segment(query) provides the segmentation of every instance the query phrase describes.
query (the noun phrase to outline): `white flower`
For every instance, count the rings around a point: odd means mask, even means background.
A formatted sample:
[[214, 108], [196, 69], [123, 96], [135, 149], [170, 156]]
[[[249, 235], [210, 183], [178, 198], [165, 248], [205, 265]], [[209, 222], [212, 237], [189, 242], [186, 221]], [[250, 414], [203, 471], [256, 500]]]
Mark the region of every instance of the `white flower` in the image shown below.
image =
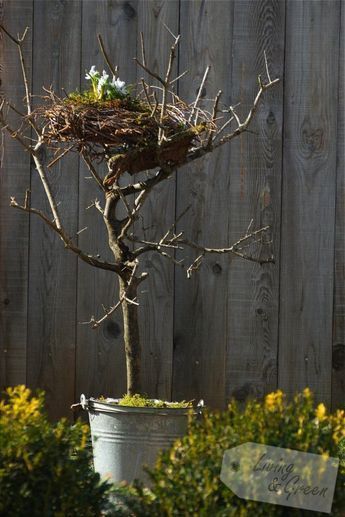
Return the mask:
[[93, 65], [88, 73], [86, 73], [85, 79], [90, 80], [94, 79], [95, 77], [99, 76], [99, 72], [96, 70], [95, 65]]
[[97, 90], [101, 97], [106, 90], [109, 85], [108, 81], [109, 77], [109, 75], [103, 70], [102, 76], [98, 79]]
[[111, 84], [119, 91], [124, 94], [127, 94], [127, 90], [125, 84], [126, 84], [125, 82], [120, 80], [120, 78], [115, 79], [115, 76], [113, 76], [112, 82]]
[[108, 81], [108, 76], [104, 76], [100, 77], [100, 78], [98, 82], [98, 88], [100, 88], [106, 85]]
[[105, 70], [102, 71], [102, 75], [96, 68], [94, 64], [88, 73], [87, 71], [85, 78], [91, 81], [93, 93], [95, 97], [99, 100], [105, 99], [106, 98], [110, 99], [117, 98], [128, 95], [128, 91], [126, 87], [125, 82], [120, 80], [119, 78], [117, 79], [113, 75], [111, 83], [109, 80], [109, 76]]

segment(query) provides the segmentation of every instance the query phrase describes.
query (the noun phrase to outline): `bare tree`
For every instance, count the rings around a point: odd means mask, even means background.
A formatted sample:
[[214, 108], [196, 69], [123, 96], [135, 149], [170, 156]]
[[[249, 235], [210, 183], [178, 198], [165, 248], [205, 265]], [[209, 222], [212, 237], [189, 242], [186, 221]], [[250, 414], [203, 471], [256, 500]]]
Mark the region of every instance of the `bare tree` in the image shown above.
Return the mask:
[[[174, 87], [186, 71], [173, 79], [172, 71], [180, 36], [174, 36], [168, 28], [173, 39], [165, 75], [161, 76], [150, 69], [147, 60], [143, 37], [141, 33], [141, 59], [135, 58], [138, 65], [161, 86], [154, 86], [141, 79], [140, 84], [142, 90], [137, 97], [120, 102], [84, 105], [77, 111], [74, 104], [61, 99], [51, 90], [46, 90], [45, 102], [38, 108], [33, 110], [23, 51], [23, 43], [28, 30], [16, 38], [1, 26], [2, 30], [18, 48], [25, 90], [26, 113], [22, 114], [6, 99], [1, 100], [0, 121], [3, 129], [16, 139], [31, 156], [42, 183], [50, 208], [50, 214], [31, 206], [29, 189], [21, 205], [13, 196], [10, 203], [12, 207], [39, 216], [52, 231], [58, 234], [66, 247], [89, 265], [115, 273], [119, 280], [119, 299], [113, 306], [104, 309], [104, 314], [98, 318], [92, 317], [88, 323], [95, 329], [121, 307], [123, 316], [127, 375], [127, 389], [129, 394], [140, 393], [141, 387], [140, 370], [141, 350], [138, 320], [138, 287], [149, 275], [145, 272], [139, 273], [139, 265], [142, 254], [155, 252], [170, 260], [177, 266], [184, 267], [188, 277], [198, 270], [205, 255], [229, 253], [261, 264], [275, 261], [271, 254], [263, 258], [252, 252], [252, 244], [259, 243], [268, 226], [254, 230], [252, 220], [244, 235], [229, 247], [213, 248], [188, 240], [182, 231], [176, 232], [176, 222], [155, 242], [134, 234], [133, 227], [139, 217], [145, 202], [156, 185], [172, 176], [180, 166], [199, 159], [247, 131], [265, 91], [274, 86], [279, 79], [271, 79], [266, 61], [266, 81], [259, 76], [257, 94], [244, 120], [240, 119], [235, 107], [229, 106], [221, 109], [221, 90], [217, 93], [208, 110], [201, 103], [201, 94], [211, 67], [206, 68], [194, 102], [188, 104], [175, 93]], [[57, 202], [54, 197], [41, 156], [43, 147], [53, 148], [56, 156], [47, 167], [52, 167], [69, 152], [77, 151], [85, 162], [104, 202], [95, 199], [92, 205], [101, 215], [107, 231], [109, 247], [114, 257], [114, 262], [108, 262], [81, 249], [65, 229]], [[175, 259], [175, 251], [192, 247], [197, 257], [190, 265]], [[6, 119], [7, 110], [14, 110], [22, 119], [20, 129], [11, 128]], [[115, 79], [119, 70], [111, 62], [99, 34], [98, 40], [106, 62]], [[135, 174], [143, 170], [156, 171], [150, 173], [141, 181], [133, 180]], [[25, 133], [28, 123], [31, 127], [34, 139], [27, 139]], [[118, 181], [129, 173], [130, 180], [124, 185]], [[124, 206], [126, 215], [120, 218], [119, 212]]]

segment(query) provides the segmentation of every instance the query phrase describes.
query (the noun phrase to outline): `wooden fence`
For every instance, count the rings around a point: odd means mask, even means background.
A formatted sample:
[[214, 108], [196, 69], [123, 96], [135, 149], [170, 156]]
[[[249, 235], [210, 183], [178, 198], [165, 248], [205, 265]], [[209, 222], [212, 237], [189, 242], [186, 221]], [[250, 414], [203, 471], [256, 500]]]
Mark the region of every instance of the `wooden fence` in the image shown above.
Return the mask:
[[[151, 276], [141, 295], [141, 327], [144, 349], [144, 385], [147, 394], [176, 399], [204, 398], [210, 406], [223, 407], [232, 395], [243, 401], [248, 396], [259, 396], [278, 387], [290, 394], [309, 385], [319, 398], [336, 407], [344, 404], [345, 292], [344, 75], [344, 3], [337, 0], [128, 0], [0, 0], [0, 13], [4, 26], [14, 34], [30, 27], [24, 53], [34, 94], [41, 94], [43, 85], [70, 91], [84, 85], [84, 71], [94, 65], [104, 67], [96, 36], [100, 33], [125, 82], [134, 84], [143, 75], [132, 60], [140, 48], [139, 33], [144, 31], [148, 60], [157, 69], [165, 64], [171, 39], [163, 24], [182, 34], [176, 73], [189, 69], [189, 74], [181, 80], [180, 95], [192, 99], [208, 64], [212, 66], [204, 97], [212, 97], [221, 87], [226, 104], [241, 102], [239, 113], [246, 113], [257, 87], [257, 75], [265, 71], [264, 54], [266, 50], [272, 76], [282, 77], [281, 84], [266, 95], [250, 133], [245, 134], [207, 158], [179, 171], [175, 178], [159, 186], [144, 215], [150, 237], [160, 236], [186, 206], [192, 206], [179, 225], [192, 240], [211, 246], [226, 246], [243, 234], [252, 218], [256, 227], [270, 224], [276, 264], [260, 265], [229, 256], [208, 257], [198, 274], [187, 280], [184, 272], [157, 255], [147, 256], [144, 266]], [[35, 169], [14, 140], [4, 137], [1, 157], [0, 198], [0, 386], [22, 383], [45, 389], [52, 417], [69, 414], [69, 405], [79, 398], [79, 394], [120, 396], [126, 387], [120, 314], [96, 331], [81, 323], [113, 302], [117, 287], [107, 271], [95, 270], [75, 259], [39, 220], [9, 207], [10, 195], [21, 199], [28, 186], [32, 191], [32, 206], [47, 208]], [[72, 234], [85, 227], [89, 228], [78, 236], [81, 247], [106, 256], [102, 224], [87, 207], [96, 194], [78, 157], [72, 156], [48, 175], [61, 204], [66, 225]], [[16, 47], [1, 35], [1, 89], [19, 108], [24, 95]]]

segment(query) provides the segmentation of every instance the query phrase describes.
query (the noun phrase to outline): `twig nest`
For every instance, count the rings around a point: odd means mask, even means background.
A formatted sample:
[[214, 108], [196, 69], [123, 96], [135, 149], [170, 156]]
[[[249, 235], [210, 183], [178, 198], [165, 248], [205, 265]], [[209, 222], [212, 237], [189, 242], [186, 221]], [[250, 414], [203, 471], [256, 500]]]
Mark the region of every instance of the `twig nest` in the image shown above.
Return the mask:
[[149, 104], [129, 97], [121, 99], [97, 102], [93, 101], [88, 102], [69, 99], [62, 100], [52, 95], [48, 106], [42, 106], [36, 109], [32, 116], [38, 121], [45, 126], [44, 137], [48, 144], [70, 143], [75, 150], [88, 154], [91, 159], [96, 158], [107, 161], [109, 166], [109, 173], [104, 182], [109, 185], [124, 172], [131, 174], [161, 166], [176, 166], [184, 163], [189, 149], [195, 137], [209, 127], [209, 121], [200, 118], [200, 123], [194, 127], [189, 121], [190, 107], [182, 102], [177, 105], [167, 105], [162, 124], [159, 119], [159, 105], [154, 110]]
[[[69, 142], [77, 144], [93, 144], [113, 146], [123, 146], [144, 145], [147, 141], [157, 140], [159, 125], [146, 106], [126, 100], [115, 100], [89, 103], [75, 102], [68, 99], [65, 101], [55, 102], [48, 107], [42, 107], [36, 110], [35, 116], [44, 119], [46, 126], [45, 135], [46, 139], [52, 142]], [[167, 132], [167, 136], [178, 131], [178, 123], [169, 117], [164, 120], [164, 128]]]

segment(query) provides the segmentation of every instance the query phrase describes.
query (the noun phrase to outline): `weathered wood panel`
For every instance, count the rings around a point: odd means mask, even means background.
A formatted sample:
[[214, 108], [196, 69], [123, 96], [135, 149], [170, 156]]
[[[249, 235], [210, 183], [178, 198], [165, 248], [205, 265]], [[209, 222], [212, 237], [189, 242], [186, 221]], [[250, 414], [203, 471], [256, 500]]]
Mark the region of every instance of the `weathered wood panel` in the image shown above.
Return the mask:
[[[254, 122], [250, 128], [253, 133], [243, 134], [231, 144], [229, 165], [230, 181], [228, 193], [230, 210], [229, 233], [233, 242], [244, 234], [249, 223], [253, 219], [253, 229], [271, 225], [271, 231], [262, 236], [262, 242], [248, 249], [263, 259], [274, 255], [277, 264], [258, 265], [238, 259], [234, 260], [229, 269], [227, 318], [228, 324], [228, 336], [226, 378], [226, 394], [228, 399], [234, 396], [242, 401], [248, 396], [260, 396], [277, 387], [277, 351], [279, 284], [279, 243], [281, 173], [282, 155], [281, 150], [283, 89], [281, 84], [264, 96]], [[285, 13], [284, 4], [278, 0], [234, 1], [234, 23], [232, 49], [231, 103], [241, 102], [237, 112], [244, 118], [257, 91], [259, 74], [267, 81], [264, 55], [266, 54], [272, 78], [283, 77], [283, 58]]]
[[[101, 327], [92, 331], [89, 325], [81, 325], [80, 323], [90, 320], [91, 315], [102, 316], [102, 305], [108, 307], [118, 300], [118, 278], [110, 272], [96, 269], [79, 262], [78, 271], [77, 354], [76, 385], [76, 399], [82, 392], [88, 395], [120, 396], [126, 391], [125, 368], [122, 322], [120, 310], [116, 313]], [[118, 64], [120, 78], [128, 84], [136, 84], [136, 68], [133, 58], [136, 54], [137, 36], [137, 2], [83, 2], [82, 53], [81, 73], [84, 78], [84, 71], [95, 65], [100, 69], [106, 68], [97, 40], [97, 33], [101, 34], [107, 50], [114, 64]], [[95, 185], [93, 180], [87, 179], [91, 175], [82, 162], [80, 172], [79, 201], [79, 229], [88, 228], [80, 234], [79, 243], [81, 248], [113, 261], [107, 245], [107, 238], [104, 224], [99, 213], [94, 208], [86, 210], [95, 198], [102, 200], [102, 194]], [[86, 87], [86, 81], [83, 80], [82, 86]]]
[[[175, 179], [159, 186], [143, 213], [147, 237], [158, 237], [187, 206], [192, 206], [178, 225], [192, 240], [212, 246], [228, 245], [242, 235], [252, 217], [256, 227], [271, 224], [276, 265], [259, 266], [226, 256], [207, 256], [200, 271], [187, 281], [185, 272], [148, 253], [142, 266], [151, 276], [141, 287], [141, 316], [144, 356], [144, 390], [151, 395], [178, 398], [204, 398], [209, 405], [221, 407], [233, 395], [242, 400], [249, 395], [260, 395], [278, 386], [290, 393], [309, 385], [320, 398], [336, 407], [343, 405], [345, 396], [344, 375], [345, 318], [344, 307], [345, 257], [344, 230], [344, 4], [338, 0], [227, 0], [133, 0], [53, 1], [31, 0], [0, 1], [0, 11], [5, 25], [15, 34], [31, 26], [25, 47], [30, 76], [33, 59], [34, 94], [40, 93], [42, 85], [70, 91], [85, 84], [85, 70], [94, 65], [106, 69], [96, 38], [100, 32], [115, 64], [120, 64], [120, 78], [134, 85], [144, 74], [131, 59], [140, 52], [139, 30], [145, 33], [148, 59], [156, 71], [164, 65], [171, 39], [162, 22], [183, 35], [176, 69], [191, 71], [181, 82], [180, 94], [192, 101], [207, 64], [212, 66], [203, 102], [222, 88], [225, 105], [241, 102], [237, 112], [245, 114], [256, 90], [256, 75], [265, 71], [264, 53], [266, 49], [272, 75], [282, 77], [282, 84], [265, 96], [249, 133], [199, 163], [179, 170]], [[88, 267], [64, 251], [61, 242], [35, 218], [8, 208], [9, 197], [14, 194], [19, 198], [30, 185], [30, 159], [14, 141], [5, 137], [1, 158], [0, 203], [0, 386], [24, 382], [47, 390], [51, 416], [69, 414], [68, 405], [82, 393], [120, 396], [125, 390], [125, 365], [120, 311], [98, 330], [80, 324], [117, 300], [117, 279], [110, 273]], [[97, 197], [102, 198], [84, 165], [75, 156], [61, 162], [48, 175], [60, 202], [66, 226], [84, 250], [111, 259], [101, 215], [85, 208]], [[20, 105], [24, 94], [16, 48], [1, 37], [3, 92]], [[48, 210], [35, 170], [32, 174], [33, 205]], [[185, 264], [189, 264], [196, 255], [187, 251]], [[261, 254], [270, 252], [263, 245]], [[139, 220], [134, 232], [142, 228]]]
[[[142, 338], [143, 360], [143, 391], [150, 395], [167, 399], [171, 398], [172, 374], [173, 336], [174, 264], [156, 253], [150, 253], [143, 256], [143, 270], [149, 272], [149, 278], [141, 285], [140, 302], [140, 329]], [[138, 33], [143, 32], [145, 41], [146, 54], [149, 66], [164, 78], [170, 47], [174, 40], [165, 29], [164, 24], [175, 34], [179, 34], [179, 2], [175, 0], [141, 0], [138, 5]], [[160, 240], [175, 220], [175, 176], [168, 181], [157, 186], [147, 200], [142, 213], [143, 217], [136, 226], [136, 232], [147, 239], [155, 241]], [[147, 75], [142, 69], [138, 68], [138, 82], [142, 76], [147, 80]], [[177, 58], [174, 65], [172, 78], [177, 76]], [[141, 60], [141, 44], [138, 40], [138, 55]], [[143, 236], [142, 227], [147, 228]]]
[[339, 41], [340, 45], [339, 56], [339, 67], [338, 86], [339, 84], [338, 105], [337, 144], [337, 173], [336, 196], [335, 245], [334, 292], [333, 338], [332, 359], [332, 405], [334, 408], [344, 406], [345, 402], [345, 162], [344, 158], [345, 152], [345, 131], [344, 124], [345, 102], [344, 86], [345, 72], [344, 64], [345, 62], [344, 43], [345, 25], [345, 6], [343, 1], [341, 7], [341, 28]]
[[282, 206], [279, 363], [279, 386], [290, 394], [308, 385], [318, 397], [329, 404], [331, 396], [332, 324], [336, 164], [337, 101], [340, 16], [340, 1], [323, 1], [315, 2], [307, 0], [303, 2], [288, 2], [286, 28], [285, 71], [283, 195]]
[[[204, 261], [202, 268], [188, 281], [185, 271], [177, 270], [175, 288], [174, 355], [173, 395], [175, 399], [184, 398], [205, 398], [208, 405], [222, 407], [225, 401], [225, 366], [227, 339], [227, 295], [225, 287], [228, 283], [230, 258], [209, 256]], [[232, 48], [233, 2], [227, 8], [223, 2], [197, 2], [181, 2], [181, 33], [184, 37], [181, 42], [180, 72], [189, 69], [189, 74], [181, 80], [180, 94], [190, 102], [194, 101], [207, 65], [212, 65], [207, 85], [202, 95], [206, 98], [214, 98], [220, 88], [224, 91], [223, 102], [229, 104], [231, 87], [230, 80]], [[228, 166], [230, 148], [221, 148], [213, 156], [178, 171], [177, 178], [176, 214], [181, 214], [187, 207], [192, 206], [188, 212], [178, 224], [178, 231], [184, 230], [188, 239], [208, 246], [224, 246], [228, 244], [230, 236], [228, 232], [230, 216], [228, 190], [231, 181]], [[189, 265], [197, 256], [186, 249], [185, 265]]]
[[[30, 233], [30, 260], [29, 285], [27, 382], [29, 386], [43, 388], [46, 392], [47, 403], [51, 415], [57, 417], [67, 414], [67, 409], [74, 400], [75, 367], [76, 293], [76, 257], [64, 250], [61, 240], [37, 218], [31, 216]], [[37, 95], [43, 95], [42, 86], [48, 87], [52, 84], [55, 91], [61, 94], [61, 88], [71, 91], [80, 84], [80, 40], [81, 4], [79, 0], [63, 2], [53, 0], [49, 2], [36, 2], [34, 11], [33, 68], [33, 92]], [[63, 224], [71, 236], [75, 237], [77, 229], [78, 175], [78, 155], [73, 155], [59, 162], [48, 171], [48, 178], [58, 203]], [[32, 206], [42, 209], [51, 215], [37, 171], [33, 168], [31, 185], [32, 195]], [[49, 163], [51, 156], [43, 156], [45, 164]]]
[[[0, 388], [26, 382], [27, 310], [29, 221], [27, 215], [9, 207], [10, 197], [15, 195], [19, 201], [26, 189], [30, 187], [30, 158], [23, 150], [19, 143], [3, 134], [1, 141], [0, 209]], [[1, 61], [1, 93], [5, 95], [12, 104], [23, 110], [22, 100], [25, 94], [17, 48], [5, 35], [0, 34]], [[15, 34], [24, 32], [26, 26], [32, 27], [33, 1], [21, 1], [12, 2], [0, 2], [0, 15], [1, 21], [11, 33]], [[24, 49], [24, 54], [27, 66], [28, 77], [31, 83], [32, 31], [27, 34]], [[19, 125], [18, 118], [9, 112], [9, 120], [15, 129]]]

